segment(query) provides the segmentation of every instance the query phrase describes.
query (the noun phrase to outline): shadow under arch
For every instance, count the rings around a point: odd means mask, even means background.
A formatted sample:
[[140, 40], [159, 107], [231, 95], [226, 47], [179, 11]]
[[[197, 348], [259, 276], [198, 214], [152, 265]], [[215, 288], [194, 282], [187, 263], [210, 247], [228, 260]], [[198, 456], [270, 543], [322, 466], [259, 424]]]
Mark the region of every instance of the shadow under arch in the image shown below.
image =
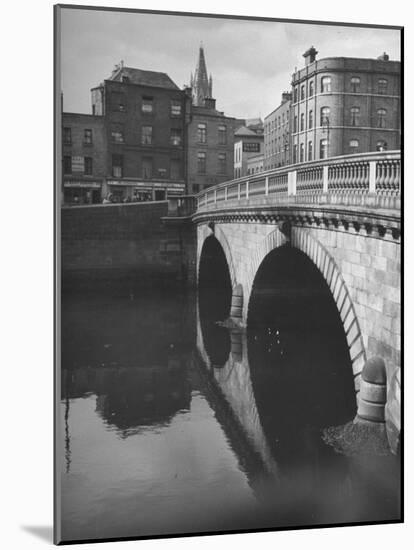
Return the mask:
[[354, 380], [345, 330], [329, 286], [320, 270], [304, 252], [287, 243], [268, 253], [258, 268], [252, 287], [248, 309], [247, 327], [248, 353], [253, 388], [263, 429], [279, 462], [291, 465], [292, 460], [304, 465], [308, 464], [309, 456], [313, 456], [316, 462], [322, 460], [324, 454], [332, 452], [322, 444], [320, 432], [324, 427], [343, 424], [355, 416], [356, 404]]
[[204, 346], [213, 367], [222, 367], [228, 358], [231, 349], [229, 330], [217, 323], [223, 322], [229, 317], [232, 293], [232, 282], [226, 255], [221, 244], [214, 235], [210, 235], [204, 241], [200, 256], [198, 279], [198, 310]]

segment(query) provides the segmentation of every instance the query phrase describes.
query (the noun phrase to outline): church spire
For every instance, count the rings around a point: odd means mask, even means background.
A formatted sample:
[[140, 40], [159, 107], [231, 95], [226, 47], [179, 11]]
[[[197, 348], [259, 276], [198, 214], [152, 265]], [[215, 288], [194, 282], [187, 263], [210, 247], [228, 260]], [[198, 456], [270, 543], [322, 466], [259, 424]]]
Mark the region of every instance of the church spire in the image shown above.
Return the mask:
[[207, 97], [212, 97], [212, 78], [210, 74], [210, 80], [208, 77], [205, 59], [203, 43], [201, 43], [199, 50], [199, 55], [197, 64], [192, 82], [193, 94], [193, 104], [197, 106], [204, 106], [204, 99]]

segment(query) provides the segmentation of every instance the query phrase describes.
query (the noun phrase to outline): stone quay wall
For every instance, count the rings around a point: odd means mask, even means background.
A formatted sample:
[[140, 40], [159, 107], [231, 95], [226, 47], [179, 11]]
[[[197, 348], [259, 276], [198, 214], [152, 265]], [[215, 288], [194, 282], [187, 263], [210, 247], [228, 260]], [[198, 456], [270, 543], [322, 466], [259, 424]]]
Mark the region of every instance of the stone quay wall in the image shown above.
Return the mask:
[[191, 223], [168, 218], [168, 201], [114, 205], [99, 205], [61, 208], [61, 270], [63, 287], [79, 288], [83, 286], [90, 287], [106, 281], [126, 281], [129, 286], [168, 285], [183, 282], [190, 285], [195, 282], [195, 230]]

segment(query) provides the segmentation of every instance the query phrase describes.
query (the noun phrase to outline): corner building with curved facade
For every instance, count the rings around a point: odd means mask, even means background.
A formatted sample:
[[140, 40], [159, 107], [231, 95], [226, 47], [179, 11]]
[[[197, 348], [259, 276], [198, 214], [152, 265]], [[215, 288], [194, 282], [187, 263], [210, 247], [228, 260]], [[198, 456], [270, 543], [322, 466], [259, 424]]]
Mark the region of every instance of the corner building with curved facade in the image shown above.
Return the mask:
[[291, 162], [295, 164], [329, 157], [374, 151], [399, 149], [401, 137], [400, 122], [400, 61], [390, 61], [385, 53], [377, 59], [335, 57], [316, 60], [316, 50], [312, 47], [304, 54], [306, 66], [292, 75], [292, 97], [290, 126], [291, 130]]

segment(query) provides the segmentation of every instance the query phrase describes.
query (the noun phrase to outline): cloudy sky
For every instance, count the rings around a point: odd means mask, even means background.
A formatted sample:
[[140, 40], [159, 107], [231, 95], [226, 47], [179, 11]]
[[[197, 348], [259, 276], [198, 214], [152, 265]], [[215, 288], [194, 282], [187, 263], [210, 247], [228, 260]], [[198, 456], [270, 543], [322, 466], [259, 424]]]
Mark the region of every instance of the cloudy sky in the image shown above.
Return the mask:
[[334, 56], [363, 57], [375, 58], [386, 50], [392, 60], [400, 60], [400, 39], [398, 30], [347, 27], [265, 21], [241, 20], [88, 10], [62, 9], [61, 31], [62, 87], [64, 95], [64, 110], [70, 112], [91, 113], [89, 89], [109, 77], [115, 64], [122, 60], [126, 66], [166, 72], [180, 88], [189, 83], [191, 71], [195, 69], [200, 41], [204, 44], [208, 72], [213, 74], [213, 95], [217, 101], [217, 107], [228, 115], [243, 118], [264, 117], [279, 104], [282, 91], [288, 89], [292, 72], [304, 65], [303, 52], [313, 44], [319, 52], [318, 58]]

